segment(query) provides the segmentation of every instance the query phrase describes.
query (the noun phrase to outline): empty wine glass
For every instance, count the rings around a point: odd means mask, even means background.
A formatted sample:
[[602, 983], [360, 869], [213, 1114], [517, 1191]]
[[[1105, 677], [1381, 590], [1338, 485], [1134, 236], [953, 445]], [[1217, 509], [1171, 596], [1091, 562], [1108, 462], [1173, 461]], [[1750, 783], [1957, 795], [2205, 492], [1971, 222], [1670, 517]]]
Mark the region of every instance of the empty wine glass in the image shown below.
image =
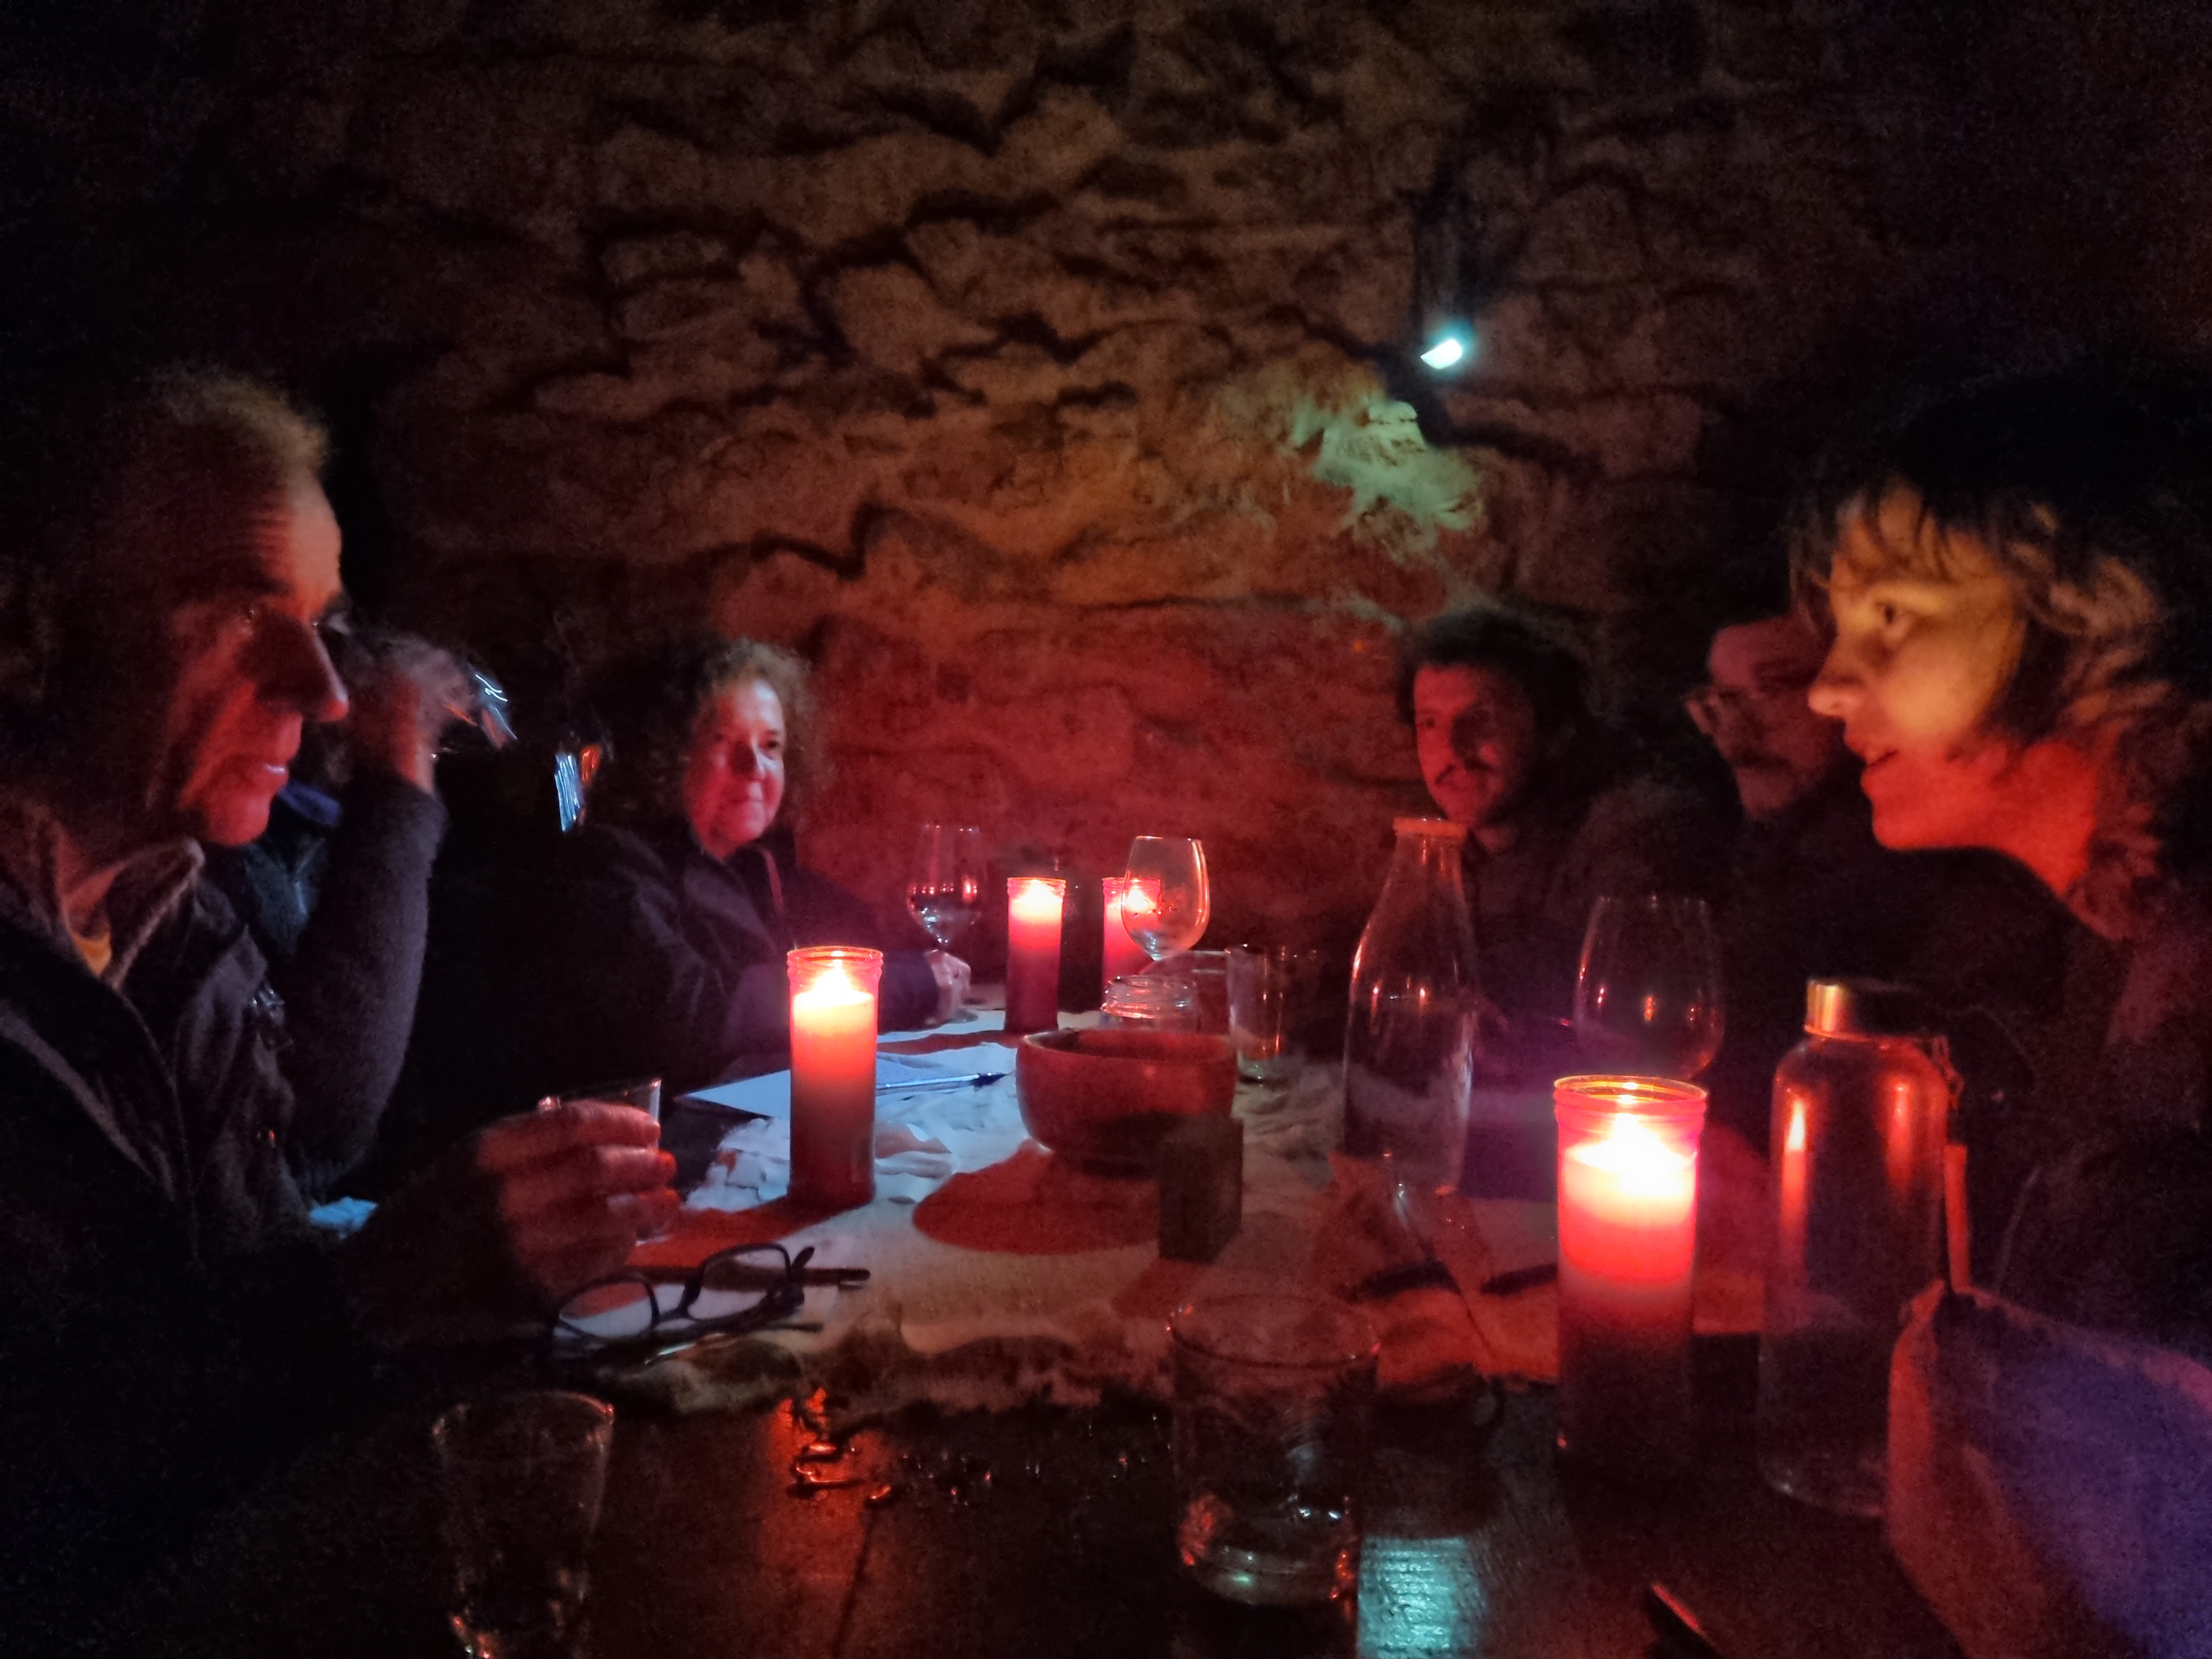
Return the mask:
[[906, 886], [907, 903], [916, 921], [940, 948], [950, 951], [972, 926], [981, 911], [987, 870], [981, 832], [979, 828], [931, 823], [923, 823]]
[[1205, 933], [1210, 913], [1210, 898], [1205, 856], [1201, 844], [1194, 839], [1139, 836], [1133, 842], [1127, 871], [1131, 884], [1122, 908], [1123, 924], [1129, 933], [1154, 961], [1196, 946]]
[[1601, 896], [1594, 907], [1582, 952], [1572, 1021], [1587, 1062], [1594, 1068], [1690, 1080], [1711, 1065], [1723, 1044], [1724, 1014], [1717, 944], [1710, 909], [1702, 899], [1676, 896]]

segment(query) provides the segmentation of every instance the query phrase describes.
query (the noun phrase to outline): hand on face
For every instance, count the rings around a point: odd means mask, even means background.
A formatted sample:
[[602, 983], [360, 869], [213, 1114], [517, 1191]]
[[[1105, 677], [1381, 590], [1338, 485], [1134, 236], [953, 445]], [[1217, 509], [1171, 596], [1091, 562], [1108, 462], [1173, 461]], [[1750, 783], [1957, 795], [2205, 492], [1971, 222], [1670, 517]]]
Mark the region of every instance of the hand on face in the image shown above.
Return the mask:
[[1808, 700], [1814, 711], [1844, 722], [1845, 744], [1865, 763], [1861, 783], [1874, 809], [1875, 834], [1885, 845], [1903, 849], [2003, 845], [2002, 824], [2014, 809], [2009, 789], [2021, 746], [1987, 728], [1987, 718], [2008, 683], [2026, 640], [2026, 623], [2009, 585], [1984, 551], [1967, 538], [1953, 538], [1943, 550], [1947, 574], [1926, 575], [1907, 573], [1890, 549], [1909, 545], [1918, 531], [1918, 503], [1901, 492], [1885, 500], [1873, 523], [1863, 514], [1846, 520], [1832, 565], [1829, 593], [1837, 635]]
[[1519, 806], [1538, 756], [1540, 743], [1534, 706], [1516, 681], [1494, 667], [1425, 666], [1415, 674], [1413, 701], [1417, 751], [1425, 782], [1439, 809], [1454, 823], [1478, 829], [1504, 821]]
[[702, 848], [720, 860], [763, 835], [775, 820], [784, 793], [786, 735], [784, 714], [777, 693], [763, 680], [749, 679], [721, 690], [707, 702], [696, 720], [683, 785], [684, 811]]
[[1708, 658], [1709, 683], [1685, 700], [1690, 715], [1731, 769], [1745, 812], [1754, 820], [1774, 817], [1820, 787], [1836, 770], [1844, 755], [1842, 726], [1808, 707], [1807, 692], [1820, 667], [1826, 647], [1810, 625], [1792, 614], [1723, 627], [1715, 634]]

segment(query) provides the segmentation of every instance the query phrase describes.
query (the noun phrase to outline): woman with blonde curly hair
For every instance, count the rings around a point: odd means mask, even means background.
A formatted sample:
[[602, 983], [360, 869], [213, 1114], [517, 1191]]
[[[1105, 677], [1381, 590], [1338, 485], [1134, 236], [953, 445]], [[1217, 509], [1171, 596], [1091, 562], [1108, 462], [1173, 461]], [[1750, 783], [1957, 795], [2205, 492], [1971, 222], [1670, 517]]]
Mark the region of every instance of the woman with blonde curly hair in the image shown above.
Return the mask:
[[[659, 1073], [671, 1091], [701, 1086], [779, 1056], [788, 1042], [785, 951], [801, 944], [880, 945], [877, 921], [861, 902], [798, 862], [788, 825], [825, 771], [806, 665], [787, 651], [755, 641], [699, 635], [646, 654], [617, 671], [599, 700], [613, 741], [611, 772], [592, 797], [593, 821], [578, 842], [570, 960], [575, 1028], [565, 1034], [578, 1076]], [[969, 977], [965, 963], [941, 951], [888, 954], [878, 998], [886, 1028], [912, 1027], [945, 1018], [958, 1006]]]
[[2004, 1290], [2051, 1314], [2198, 1346], [2212, 1338], [2212, 1164], [2203, 1132], [2212, 1086], [2212, 423], [2204, 404], [2179, 382], [2071, 374], [1987, 386], [1917, 411], [1840, 472], [1822, 493], [1799, 539], [1797, 572], [1833, 614], [1835, 641], [1809, 698], [1814, 709], [1843, 720], [1881, 842], [1894, 848], [1990, 847], [2024, 864], [2120, 954], [2124, 979], [2088, 1089], [2079, 1100], [2044, 1103], [2032, 1175], [2013, 1212], [1999, 1273]]

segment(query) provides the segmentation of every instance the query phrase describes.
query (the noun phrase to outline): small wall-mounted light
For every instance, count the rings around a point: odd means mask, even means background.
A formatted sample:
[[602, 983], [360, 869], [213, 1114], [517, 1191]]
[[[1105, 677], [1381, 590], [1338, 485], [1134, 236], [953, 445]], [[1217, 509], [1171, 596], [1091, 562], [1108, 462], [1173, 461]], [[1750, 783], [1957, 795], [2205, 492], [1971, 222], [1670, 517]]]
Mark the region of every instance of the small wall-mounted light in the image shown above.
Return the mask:
[[1472, 358], [1474, 341], [1471, 331], [1455, 329], [1432, 335], [1431, 344], [1419, 354], [1421, 361], [1432, 371], [1443, 374], [1462, 368]]

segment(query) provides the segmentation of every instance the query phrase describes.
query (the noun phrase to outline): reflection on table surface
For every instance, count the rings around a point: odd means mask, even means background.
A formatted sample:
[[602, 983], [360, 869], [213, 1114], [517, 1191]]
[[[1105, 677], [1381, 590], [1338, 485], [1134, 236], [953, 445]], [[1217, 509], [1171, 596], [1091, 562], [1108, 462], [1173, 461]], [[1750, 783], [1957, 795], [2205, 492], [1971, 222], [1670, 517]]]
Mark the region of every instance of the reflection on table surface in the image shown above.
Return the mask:
[[[1357, 1609], [1292, 1617], [1221, 1604], [1182, 1582], [1174, 1559], [1165, 1414], [1144, 1406], [903, 1417], [853, 1435], [841, 1464], [854, 1484], [793, 1494], [794, 1460], [814, 1431], [793, 1407], [619, 1422], [605, 1514], [593, 1556], [594, 1653], [601, 1659], [755, 1655], [1385, 1656], [1643, 1654], [1651, 1644], [1638, 1598], [1649, 1580], [1666, 1582], [1736, 1655], [1949, 1655], [1956, 1650], [1887, 1557], [1877, 1525], [1815, 1514], [1765, 1490], [1749, 1463], [1753, 1344], [1730, 1337], [1700, 1342], [1703, 1455], [1697, 1476], [1672, 1492], [1642, 1492], [1577, 1480], [1554, 1462], [1548, 1392], [1512, 1395], [1488, 1427], [1463, 1409], [1386, 1415], [1367, 1490], [1367, 1538]], [[395, 1418], [342, 1455], [319, 1458], [211, 1540], [191, 1574], [134, 1615], [165, 1652], [222, 1655], [447, 1656], [423, 1411]]]

